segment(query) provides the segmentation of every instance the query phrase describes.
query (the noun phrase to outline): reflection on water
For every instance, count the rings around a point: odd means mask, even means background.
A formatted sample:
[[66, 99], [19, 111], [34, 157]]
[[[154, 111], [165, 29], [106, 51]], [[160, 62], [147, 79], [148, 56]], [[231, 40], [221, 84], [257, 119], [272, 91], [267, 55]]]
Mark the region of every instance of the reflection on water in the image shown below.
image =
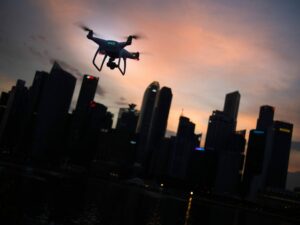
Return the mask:
[[146, 187], [134, 186], [124, 183], [103, 180], [94, 178], [57, 176], [59, 175], [36, 176], [22, 175], [15, 173], [6, 176], [1, 176], [2, 181], [0, 185], [0, 224], [11, 225], [25, 224], [32, 225], [38, 224], [65, 225], [71, 225], [75, 224], [84, 225], [191, 225], [195, 224], [212, 225], [248, 225], [253, 224], [260, 225], [277, 224], [286, 225], [291, 224], [271, 216], [263, 215], [258, 212], [248, 211], [235, 207], [218, 204], [209, 203], [200, 199], [195, 193], [190, 193], [190, 196], [181, 197], [165, 194], [163, 188], [152, 190]]
[[192, 202], [192, 198], [193, 199], [191, 195], [189, 198], [188, 205], [185, 215], [185, 221], [184, 225], [188, 225], [189, 223], [190, 214]]

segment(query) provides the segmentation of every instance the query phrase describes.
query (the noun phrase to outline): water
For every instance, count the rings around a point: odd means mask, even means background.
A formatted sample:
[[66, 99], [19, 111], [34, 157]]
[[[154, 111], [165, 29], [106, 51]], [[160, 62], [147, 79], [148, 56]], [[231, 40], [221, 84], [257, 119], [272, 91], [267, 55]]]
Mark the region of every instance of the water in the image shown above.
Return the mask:
[[10, 225], [27, 224], [71, 225], [75, 224], [84, 225], [194, 225], [236, 225], [247, 224], [266, 225], [270, 224], [287, 225], [292, 224], [273, 216], [263, 213], [215, 203], [202, 200], [196, 194], [178, 197], [169, 195], [164, 193], [162, 188], [154, 191], [148, 188], [131, 185], [117, 181], [110, 181], [82, 176], [64, 175], [45, 172], [41, 173], [37, 172], [21, 172], [17, 170], [10, 171], [2, 169], [0, 172], [1, 181], [0, 188], [0, 224]]

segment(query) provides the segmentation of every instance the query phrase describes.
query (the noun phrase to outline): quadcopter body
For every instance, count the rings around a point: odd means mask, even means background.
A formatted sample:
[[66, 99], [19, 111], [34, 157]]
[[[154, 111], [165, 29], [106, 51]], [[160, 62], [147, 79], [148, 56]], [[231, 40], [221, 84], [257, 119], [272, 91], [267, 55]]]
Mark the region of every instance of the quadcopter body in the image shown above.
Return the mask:
[[[139, 37], [136, 35], [132, 35], [128, 36], [126, 42], [119, 42], [111, 40], [106, 40], [99, 38], [95, 37], [93, 31], [87, 27], [83, 27], [84, 31], [88, 31], [87, 38], [94, 41], [99, 46], [94, 56], [93, 60], [93, 64], [99, 72], [100, 71], [101, 71], [105, 61], [106, 61], [107, 57], [109, 58], [107, 64], [106, 64], [109, 68], [113, 70], [113, 69], [118, 68], [122, 75], [125, 75], [126, 71], [126, 60], [127, 58], [132, 59], [139, 60], [139, 52], [130, 52], [125, 49], [126, 46], [131, 45], [132, 41], [132, 39], [136, 39]], [[104, 55], [104, 57], [100, 66], [101, 67], [97, 66], [96, 61], [98, 54], [100, 54]], [[121, 59], [123, 59], [123, 68], [121, 65]], [[116, 64], [115, 60], [117, 59], [119, 60]]]

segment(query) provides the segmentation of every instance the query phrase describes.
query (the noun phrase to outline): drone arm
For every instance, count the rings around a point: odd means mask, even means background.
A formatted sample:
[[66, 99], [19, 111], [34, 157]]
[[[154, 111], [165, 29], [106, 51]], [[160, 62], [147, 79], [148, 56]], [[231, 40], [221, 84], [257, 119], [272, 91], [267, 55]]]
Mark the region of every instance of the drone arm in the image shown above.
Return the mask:
[[124, 65], [123, 72], [121, 68], [120, 69], [120, 64], [121, 58], [119, 58], [118, 64], [118, 68], [122, 75], [125, 75], [126, 71], [126, 59], [127, 58], [123, 57]]

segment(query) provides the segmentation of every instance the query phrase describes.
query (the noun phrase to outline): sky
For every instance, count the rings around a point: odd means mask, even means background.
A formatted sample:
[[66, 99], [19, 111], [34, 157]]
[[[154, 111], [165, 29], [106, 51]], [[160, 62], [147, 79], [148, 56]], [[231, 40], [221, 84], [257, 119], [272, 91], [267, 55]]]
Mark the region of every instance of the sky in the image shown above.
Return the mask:
[[[205, 135], [209, 116], [214, 109], [222, 110], [226, 93], [239, 90], [241, 97], [237, 128], [249, 130], [255, 128], [260, 106], [267, 104], [275, 107], [275, 119], [289, 122], [294, 124], [293, 142], [289, 165], [289, 172], [300, 171], [300, 102], [297, 98], [300, 92], [300, 1], [296, 0], [200, 0], [196, 1], [188, 0], [141, 0], [137, 1], [129, 0], [118, 1], [114, 0], [0, 0], [0, 91], [8, 91], [17, 79], [23, 79], [30, 87], [36, 70], [50, 71], [54, 60], [58, 61], [62, 67], [77, 77], [77, 84], [71, 108], [75, 106], [83, 74], [90, 74], [100, 77], [96, 100], [108, 106], [109, 110], [117, 116], [118, 109], [134, 102], [139, 110], [145, 89], [152, 81], [159, 81], [160, 85], [172, 88], [173, 97], [168, 124], [168, 131], [176, 132], [180, 114], [189, 117], [196, 125], [196, 131]], [[78, 27], [78, 23], [85, 23], [95, 31], [100, 38], [123, 41], [125, 36], [135, 33], [142, 33], [145, 39], [135, 40], [128, 50], [141, 52], [140, 61], [128, 61], [127, 72], [124, 77], [116, 70], [111, 71], [107, 66], [100, 73], [92, 66], [92, 58], [97, 48], [96, 44], [86, 38], [86, 33]]]

